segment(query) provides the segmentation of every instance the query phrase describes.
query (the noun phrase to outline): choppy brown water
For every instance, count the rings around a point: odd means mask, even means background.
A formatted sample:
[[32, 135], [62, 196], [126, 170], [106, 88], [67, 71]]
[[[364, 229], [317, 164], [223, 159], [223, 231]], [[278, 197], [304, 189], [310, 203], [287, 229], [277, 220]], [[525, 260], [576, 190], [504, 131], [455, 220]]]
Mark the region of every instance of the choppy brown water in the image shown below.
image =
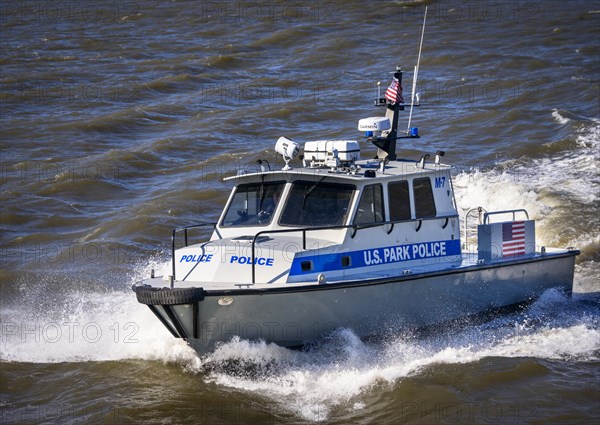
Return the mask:
[[[1, 1], [0, 6], [1, 243], [0, 422], [5, 423], [134, 423], [417, 423], [594, 423], [600, 420], [600, 286], [597, 265], [600, 258], [598, 213], [600, 116], [600, 4], [596, 1], [497, 2], [307, 1], [294, 2], [94, 1], [87, 3], [52, 1]], [[425, 4], [430, 8], [418, 85], [423, 105], [413, 119], [423, 137], [399, 152], [408, 158], [445, 149], [447, 161], [457, 165], [455, 184], [460, 207], [525, 207], [537, 221], [539, 244], [580, 248], [573, 299], [551, 290], [525, 311], [426, 334], [393, 335], [385, 342], [363, 342], [344, 329], [304, 352], [235, 340], [203, 360], [168, 335], [128, 288], [134, 281], [167, 259], [170, 228], [216, 218], [231, 188], [220, 180], [238, 169], [255, 167], [259, 157], [277, 163], [272, 147], [281, 134], [300, 141], [322, 138], [356, 138], [356, 120], [373, 114], [370, 104], [376, 81], [387, 84], [390, 70], [399, 63], [408, 71], [416, 64], [419, 32]], [[410, 91], [409, 71], [404, 90]]]

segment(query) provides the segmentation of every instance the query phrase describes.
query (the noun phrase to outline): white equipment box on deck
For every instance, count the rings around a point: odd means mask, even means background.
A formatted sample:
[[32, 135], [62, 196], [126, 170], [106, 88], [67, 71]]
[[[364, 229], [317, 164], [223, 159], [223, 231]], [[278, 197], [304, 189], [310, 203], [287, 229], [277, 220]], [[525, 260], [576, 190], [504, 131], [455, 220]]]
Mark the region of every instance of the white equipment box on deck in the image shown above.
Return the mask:
[[337, 141], [316, 141], [306, 142], [304, 146], [304, 156], [307, 161], [315, 160], [316, 161], [325, 161], [327, 158], [327, 153], [330, 152], [337, 151], [337, 158], [342, 162], [350, 162], [360, 160], [360, 148], [357, 141], [345, 141], [339, 140]]

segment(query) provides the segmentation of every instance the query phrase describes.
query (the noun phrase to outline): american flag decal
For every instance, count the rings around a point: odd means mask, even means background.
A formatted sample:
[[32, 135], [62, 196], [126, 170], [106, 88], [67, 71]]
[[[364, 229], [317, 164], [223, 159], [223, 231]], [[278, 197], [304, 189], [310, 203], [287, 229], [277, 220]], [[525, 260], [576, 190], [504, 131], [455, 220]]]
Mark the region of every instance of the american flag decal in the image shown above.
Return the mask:
[[521, 221], [514, 221], [516, 222], [502, 223], [502, 256], [522, 255], [525, 254], [525, 223]]
[[404, 101], [402, 97], [402, 87], [399, 83], [398, 79], [394, 77], [392, 82], [386, 91], [385, 98], [392, 103], [403, 103]]

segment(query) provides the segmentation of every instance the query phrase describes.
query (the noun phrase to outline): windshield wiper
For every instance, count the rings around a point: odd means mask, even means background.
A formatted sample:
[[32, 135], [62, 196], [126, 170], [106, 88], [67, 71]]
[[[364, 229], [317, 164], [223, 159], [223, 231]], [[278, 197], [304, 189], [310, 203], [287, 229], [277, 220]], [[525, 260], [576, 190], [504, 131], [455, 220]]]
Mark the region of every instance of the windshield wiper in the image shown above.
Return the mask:
[[259, 212], [262, 208], [262, 206], [265, 198], [266, 192], [264, 186], [264, 176], [265, 175], [261, 176], [260, 190], [259, 197]]
[[327, 176], [325, 176], [317, 182], [315, 183], [309, 188], [305, 190], [303, 196], [303, 200], [302, 209], [304, 210], [306, 203], [306, 201], [309, 196], [317, 187]]

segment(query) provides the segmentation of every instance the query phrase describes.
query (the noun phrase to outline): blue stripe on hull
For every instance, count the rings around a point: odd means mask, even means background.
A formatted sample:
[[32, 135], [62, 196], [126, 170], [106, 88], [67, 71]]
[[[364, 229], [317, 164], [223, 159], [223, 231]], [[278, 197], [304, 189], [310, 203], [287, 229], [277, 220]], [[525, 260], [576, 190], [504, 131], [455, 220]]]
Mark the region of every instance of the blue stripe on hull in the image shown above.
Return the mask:
[[[361, 250], [347, 252], [315, 254], [295, 257], [290, 270], [289, 276], [294, 276], [306, 274], [359, 268], [371, 266], [400, 263], [416, 260], [422, 260], [430, 258], [441, 258], [461, 255], [460, 240], [454, 240], [437, 241], [398, 245]], [[310, 271], [302, 271], [302, 262], [312, 261], [312, 267]], [[349, 257], [345, 261], [346, 266], [342, 266], [342, 257]]]

